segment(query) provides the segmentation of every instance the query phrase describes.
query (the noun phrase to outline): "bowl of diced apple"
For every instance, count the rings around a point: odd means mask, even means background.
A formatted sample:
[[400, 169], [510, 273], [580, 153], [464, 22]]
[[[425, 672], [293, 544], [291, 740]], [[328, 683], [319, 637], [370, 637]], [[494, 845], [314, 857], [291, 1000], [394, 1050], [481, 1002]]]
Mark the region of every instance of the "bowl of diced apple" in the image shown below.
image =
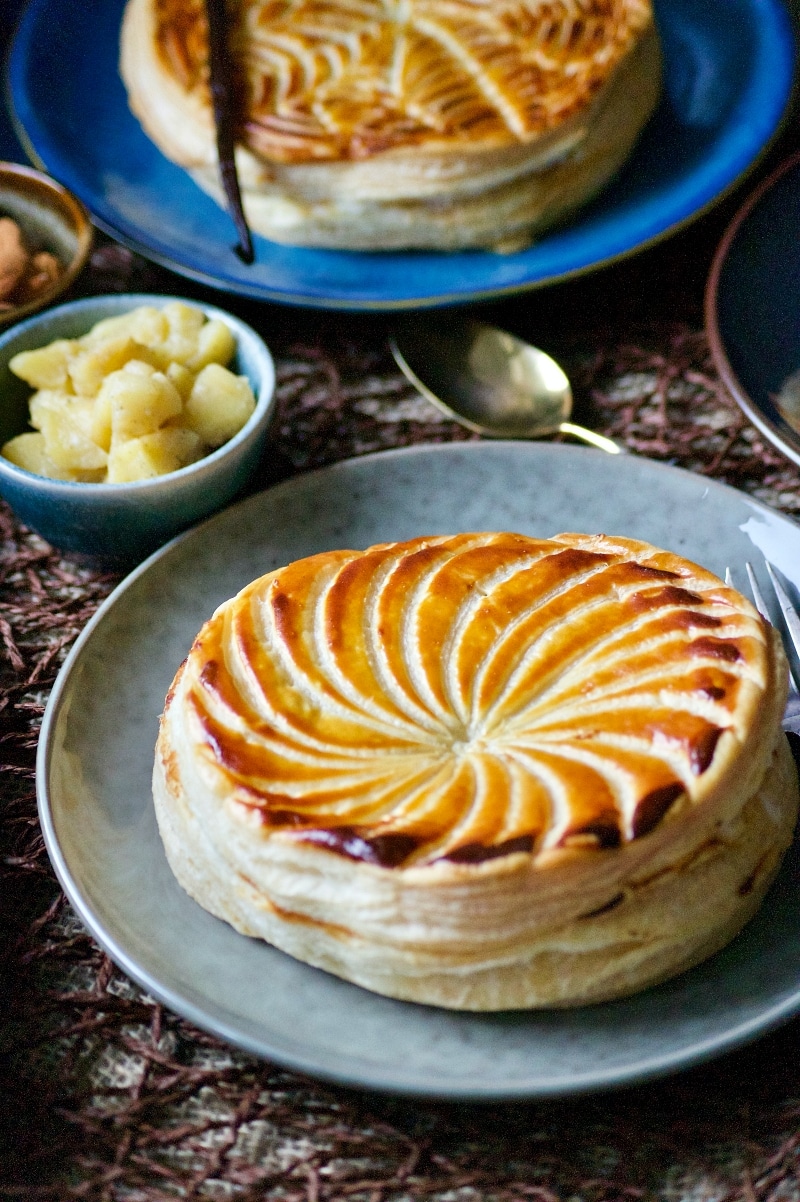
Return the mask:
[[0, 336], [0, 493], [23, 522], [60, 550], [120, 564], [137, 562], [177, 533], [223, 507], [245, 487], [262, 455], [274, 404], [275, 369], [268, 347], [250, 326], [221, 309], [167, 296], [129, 294], [88, 298], [63, 305], [22, 322]]

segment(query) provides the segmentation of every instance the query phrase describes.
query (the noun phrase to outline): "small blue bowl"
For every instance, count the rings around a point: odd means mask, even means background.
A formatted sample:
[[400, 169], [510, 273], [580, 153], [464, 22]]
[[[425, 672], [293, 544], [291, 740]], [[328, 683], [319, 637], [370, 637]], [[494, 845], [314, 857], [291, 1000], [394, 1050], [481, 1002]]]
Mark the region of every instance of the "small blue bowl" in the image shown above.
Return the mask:
[[[225, 506], [246, 485], [260, 460], [275, 402], [275, 373], [271, 353], [253, 329], [232, 315], [215, 307], [184, 301], [202, 309], [208, 318], [224, 320], [238, 341], [232, 370], [248, 378], [256, 398], [256, 408], [247, 423], [232, 439], [196, 463], [161, 477], [123, 484], [74, 483], [44, 478], [21, 469], [0, 456], [0, 493], [23, 522], [59, 550], [113, 566], [126, 566], [139, 561], [179, 532]], [[25, 321], [0, 336], [0, 445], [28, 428], [29, 385], [16, 377], [7, 366], [16, 353], [43, 346], [59, 338], [79, 338], [102, 319], [126, 313], [141, 305], [161, 307], [181, 297], [140, 294], [122, 294], [81, 299], [49, 310]]]

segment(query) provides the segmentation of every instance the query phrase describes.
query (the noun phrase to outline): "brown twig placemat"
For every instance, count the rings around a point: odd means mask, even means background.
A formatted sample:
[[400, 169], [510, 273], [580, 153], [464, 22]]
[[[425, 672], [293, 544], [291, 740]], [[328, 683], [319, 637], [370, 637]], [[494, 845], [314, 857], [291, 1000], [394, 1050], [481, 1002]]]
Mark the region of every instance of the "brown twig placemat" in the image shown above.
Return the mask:
[[[800, 1025], [796, 1022], [738, 1054], [656, 1084], [579, 1100], [488, 1106], [423, 1103], [349, 1091], [314, 1082], [234, 1051], [167, 1012], [117, 971], [84, 931], [61, 894], [47, 860], [35, 813], [34, 760], [38, 727], [49, 690], [68, 648], [115, 580], [57, 555], [2, 508], [0, 512], [0, 762], [4, 779], [0, 826], [0, 1003], [0, 1198], [83, 1199], [100, 1202], [152, 1202], [180, 1198], [468, 1202], [484, 1198], [504, 1202], [614, 1202], [651, 1198], [725, 1202], [781, 1202], [800, 1197]], [[577, 350], [570, 365], [580, 417], [643, 454], [727, 481], [791, 515], [800, 514], [800, 474], [748, 424], [720, 386], [702, 332], [657, 321], [626, 341], [598, 339]], [[279, 408], [262, 482], [350, 456], [400, 445], [471, 437], [419, 398], [396, 371], [377, 323], [368, 336], [344, 337], [345, 321], [322, 323], [318, 338], [293, 338], [290, 320], [277, 331]], [[94, 256], [92, 289], [165, 288], [164, 277], [119, 247], [104, 245]]]

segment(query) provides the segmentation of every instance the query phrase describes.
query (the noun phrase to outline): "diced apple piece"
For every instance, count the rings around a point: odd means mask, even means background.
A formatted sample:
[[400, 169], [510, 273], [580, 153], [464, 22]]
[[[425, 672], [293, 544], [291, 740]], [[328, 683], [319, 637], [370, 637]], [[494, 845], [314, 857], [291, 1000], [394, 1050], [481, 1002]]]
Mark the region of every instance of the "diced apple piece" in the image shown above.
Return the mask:
[[106, 452], [110, 450], [112, 435], [112, 413], [111, 396], [107, 390], [101, 389], [93, 404], [92, 420], [89, 434], [93, 441]]
[[71, 471], [93, 471], [105, 468], [107, 460], [107, 454], [83, 432], [79, 427], [71, 422], [67, 416], [60, 418], [53, 414], [43, 430], [46, 452], [58, 467]]
[[65, 397], [66, 404], [45, 404], [48, 399], [57, 398], [60, 394], [40, 392], [33, 399], [31, 405], [31, 421], [43, 434], [47, 456], [60, 468], [72, 471], [96, 471], [106, 466], [106, 454], [91, 438], [88, 432], [92, 416], [92, 401], [87, 399]]
[[178, 458], [180, 467], [187, 466], [203, 457], [205, 450], [204, 444], [197, 433], [187, 427], [164, 428], [157, 432], [163, 443], [163, 447]]
[[67, 472], [57, 467], [46, 453], [44, 436], [39, 432], [25, 432], [6, 442], [2, 448], [2, 456], [22, 469], [37, 475], [53, 479], [63, 479], [69, 476]]
[[128, 483], [159, 476], [158, 469], [141, 445], [141, 439], [135, 438], [111, 447], [108, 459], [108, 483]]
[[195, 374], [182, 364], [173, 362], [169, 364], [166, 374], [177, 390], [184, 402], [187, 400], [194, 382]]
[[59, 390], [41, 389], [32, 395], [29, 402], [29, 417], [30, 423], [36, 430], [41, 430], [43, 420], [47, 420], [47, 414], [52, 411], [58, 412], [70, 404], [71, 394]]
[[199, 308], [176, 301], [166, 305], [163, 310], [169, 329], [168, 337], [160, 343], [159, 349], [169, 360], [187, 364], [197, 355], [199, 333], [205, 322], [205, 316]]
[[71, 389], [69, 374], [70, 359], [79, 351], [79, 345], [77, 341], [61, 339], [50, 344], [34, 350], [20, 352], [11, 358], [9, 364], [10, 370], [33, 387], [39, 389]]
[[108, 463], [108, 481], [112, 483], [124, 483], [161, 476], [177, 470], [200, 458], [203, 450], [200, 438], [193, 431], [182, 428], [167, 428], [111, 446]]
[[67, 415], [70, 422], [75, 425], [84, 433], [88, 434], [90, 425], [93, 402], [90, 398], [84, 398], [56, 390], [46, 390], [42, 389], [32, 395], [29, 402], [30, 425], [44, 433], [47, 423], [53, 421], [57, 423]]
[[78, 394], [91, 397], [96, 396], [106, 375], [121, 368], [135, 354], [135, 342], [128, 334], [121, 333], [115, 337], [111, 337], [91, 348], [84, 349], [78, 354], [70, 365], [70, 376], [74, 389]]
[[199, 436], [192, 430], [186, 427], [168, 427], [157, 431], [155, 435], [148, 436], [148, 446], [155, 448], [156, 453], [164, 455], [166, 464], [168, 456], [175, 460], [175, 466], [167, 470], [174, 470], [187, 466], [203, 457], [205, 448]]
[[160, 365], [162, 370], [166, 370], [170, 363], [188, 364], [195, 356], [197, 352], [197, 339], [189, 338], [181, 334], [172, 334], [154, 350], [160, 357]]
[[96, 345], [103, 341], [123, 336], [130, 336], [130, 314], [123, 314], [104, 319], [98, 322], [85, 334], [79, 340], [82, 348], [88, 348]]
[[211, 319], [201, 327], [197, 336], [197, 350], [194, 356], [187, 362], [187, 366], [193, 371], [198, 372], [204, 367], [211, 363], [216, 363], [227, 367], [236, 352], [236, 339], [228, 326], [222, 321], [218, 319]]
[[247, 421], [253, 412], [256, 402], [248, 380], [242, 376], [236, 376], [227, 369], [217, 364], [209, 364], [198, 374], [185, 407], [185, 419], [188, 425], [198, 433], [204, 443], [211, 447], [218, 447], [235, 435]]
[[158, 353], [129, 336], [123, 335], [101, 342], [94, 348], [84, 350], [70, 362], [69, 372], [75, 391], [81, 395], [95, 397], [107, 375], [122, 368], [130, 361], [137, 361], [155, 367], [159, 366], [161, 361]]
[[180, 414], [183, 406], [179, 393], [163, 373], [156, 372], [151, 376], [142, 376], [124, 370], [112, 373], [106, 378], [98, 395], [99, 413], [103, 412], [102, 406], [109, 405], [111, 413], [112, 442], [121, 442], [153, 432], [171, 418]]
[[155, 374], [157, 369], [153, 364], [137, 358], [133, 358], [127, 362], [121, 370], [128, 372], [135, 375], [149, 377]]
[[44, 424], [54, 415], [57, 422], [66, 415], [67, 419], [86, 435], [90, 437], [93, 420], [94, 401], [87, 397], [80, 397], [58, 390], [41, 389], [32, 396], [29, 401], [30, 423], [35, 428], [44, 431]]
[[131, 333], [136, 340], [150, 347], [154, 347], [165, 339], [168, 333], [169, 325], [163, 311], [153, 306], [140, 306], [129, 315], [131, 322]]
[[110, 338], [126, 335], [143, 344], [152, 347], [164, 340], [169, 334], [168, 322], [162, 311], [152, 306], [140, 306], [128, 313], [105, 319], [95, 324], [92, 328], [80, 341], [87, 346], [94, 346]]
[[168, 324], [170, 333], [177, 333], [187, 337], [196, 338], [206, 320], [205, 315], [201, 309], [193, 305], [188, 305], [181, 301], [173, 301], [164, 306], [162, 313]]

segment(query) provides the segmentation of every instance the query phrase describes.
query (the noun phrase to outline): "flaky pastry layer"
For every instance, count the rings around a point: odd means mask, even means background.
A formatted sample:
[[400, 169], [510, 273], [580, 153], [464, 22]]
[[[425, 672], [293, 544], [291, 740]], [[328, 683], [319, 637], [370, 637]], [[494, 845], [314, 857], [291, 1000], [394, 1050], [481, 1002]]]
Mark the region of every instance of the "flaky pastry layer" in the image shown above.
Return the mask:
[[[295, 244], [363, 249], [394, 249], [410, 246], [451, 249], [482, 244], [511, 249], [588, 199], [624, 162], [656, 102], [660, 84], [660, 58], [649, 0], [590, 0], [586, 4], [499, 0], [368, 0], [362, 5], [316, 0], [244, 0], [235, 7], [232, 43], [243, 100], [237, 160], [247, 214], [254, 228], [272, 239]], [[200, 185], [220, 199], [207, 73], [206, 24], [201, 0], [128, 0], [122, 34], [121, 68], [132, 109], [163, 153], [189, 170]]]
[[311, 963], [389, 995], [471, 1010], [578, 1004], [631, 992], [695, 963], [728, 940], [756, 908], [790, 840], [797, 808], [795, 769], [780, 724], [786, 693], [786, 666], [778, 639], [743, 597], [701, 568], [649, 544], [602, 536], [562, 535], [550, 541], [510, 534], [470, 534], [317, 555], [262, 577], [220, 608], [203, 628], [167, 699], [156, 756], [153, 797], [168, 857], [179, 882], [211, 912]]

